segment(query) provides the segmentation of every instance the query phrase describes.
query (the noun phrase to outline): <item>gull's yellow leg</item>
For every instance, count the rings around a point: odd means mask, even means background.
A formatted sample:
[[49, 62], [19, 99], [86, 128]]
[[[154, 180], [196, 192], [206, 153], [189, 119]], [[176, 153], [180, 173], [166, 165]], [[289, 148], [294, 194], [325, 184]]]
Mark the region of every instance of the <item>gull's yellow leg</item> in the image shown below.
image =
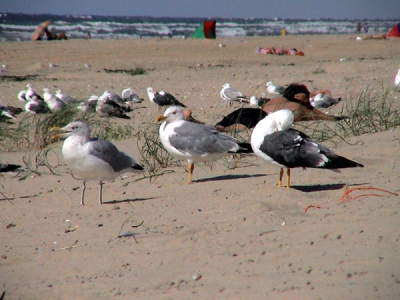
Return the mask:
[[287, 182], [286, 187], [289, 188], [290, 188], [290, 170], [288, 167], [287, 172]]
[[282, 184], [282, 179], [284, 171], [282, 167], [280, 170], [280, 172], [278, 184], [279, 189], [280, 188]]
[[189, 171], [188, 178], [188, 183], [189, 185], [192, 181], [192, 177], [194, 168], [194, 163], [188, 163], [188, 173]]

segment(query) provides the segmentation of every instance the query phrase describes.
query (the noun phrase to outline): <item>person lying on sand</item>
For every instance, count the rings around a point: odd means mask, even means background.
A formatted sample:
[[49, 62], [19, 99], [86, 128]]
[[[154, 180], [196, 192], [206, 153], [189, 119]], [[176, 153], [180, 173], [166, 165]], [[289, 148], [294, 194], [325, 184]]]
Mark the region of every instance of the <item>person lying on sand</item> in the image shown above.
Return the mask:
[[385, 40], [387, 39], [387, 35], [385, 34], [383, 34], [379, 36], [369, 35], [368, 35], [364, 38], [358, 36], [356, 37], [350, 39], [363, 40], [369, 40], [374, 39]]
[[292, 111], [295, 117], [294, 122], [303, 121], [321, 120], [332, 121], [336, 121], [344, 119], [345, 117], [328, 115], [312, 106], [310, 100], [310, 93], [306, 86], [302, 84], [292, 83], [286, 88], [284, 93], [282, 97], [277, 97], [272, 99], [265, 104], [262, 108], [266, 113], [270, 113], [284, 108], [289, 109]]
[[[262, 119], [268, 114], [285, 108], [291, 110], [295, 117], [293, 122], [321, 120], [330, 121], [338, 121], [347, 118], [342, 116], [334, 116], [326, 114], [312, 106], [310, 100], [310, 93], [305, 85], [302, 84], [292, 83], [285, 89], [284, 96], [271, 99], [264, 104], [262, 108], [241, 108], [237, 109], [225, 116], [213, 126], [220, 132], [230, 132], [246, 130], [250, 130]], [[186, 120], [199, 123], [203, 123], [193, 118], [190, 109], [185, 109], [185, 116]], [[331, 93], [327, 90], [323, 90], [327, 93]]]
[[300, 56], [304, 56], [304, 53], [301, 51], [299, 51], [295, 48], [276, 48], [272, 47], [268, 48], [263, 48], [259, 47], [256, 51], [257, 53], [266, 54], [286, 55], [293, 55]]
[[362, 39], [368, 40], [371, 39], [387, 39], [387, 35], [385, 34], [380, 35], [382, 36], [366, 35], [368, 36]]

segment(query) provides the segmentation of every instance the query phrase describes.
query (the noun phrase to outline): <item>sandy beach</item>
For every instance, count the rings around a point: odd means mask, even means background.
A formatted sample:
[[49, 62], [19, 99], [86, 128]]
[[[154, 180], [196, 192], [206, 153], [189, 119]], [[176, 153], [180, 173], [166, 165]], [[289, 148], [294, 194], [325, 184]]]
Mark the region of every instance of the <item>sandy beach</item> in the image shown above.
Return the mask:
[[[377, 191], [353, 191], [350, 196], [367, 195], [339, 205], [346, 185], [350, 188], [374, 186], [395, 193], [400, 193], [400, 127], [384, 131], [354, 136], [332, 145], [336, 153], [363, 164], [365, 168], [345, 169], [338, 174], [328, 170], [292, 169], [292, 189], [276, 188], [279, 168], [254, 157], [248, 158], [248, 163], [229, 169], [225, 160], [216, 161], [211, 168], [207, 165], [196, 165], [192, 184], [187, 185], [186, 162], [152, 181], [128, 174], [105, 184], [103, 190], [104, 204], [99, 207], [97, 182], [87, 182], [85, 207], [79, 206], [82, 182], [72, 177], [61, 156], [62, 141], [54, 144], [52, 155], [59, 163], [55, 175], [44, 168], [24, 180], [18, 180], [22, 176], [0, 175], [1, 225], [0, 294], [5, 290], [5, 299], [345, 299], [400, 299], [400, 197]], [[0, 63], [6, 65], [0, 74], [1, 104], [23, 107], [16, 94], [31, 82], [41, 94], [43, 88], [58, 89], [82, 101], [108, 90], [119, 93], [129, 86], [145, 99], [130, 115], [131, 120], [111, 119], [112, 124], [129, 124], [136, 128], [143, 122], [156, 121], [157, 107], [149, 101], [146, 92], [147, 87], [170, 92], [191, 109], [195, 118], [211, 125], [242, 104], [229, 107], [219, 96], [222, 85], [227, 82], [247, 95], [266, 93], [265, 82], [270, 80], [281, 85], [297, 82], [305, 83], [310, 90], [329, 89], [335, 97], [342, 97], [343, 101], [328, 111], [333, 114], [340, 114], [347, 100], [355, 98], [366, 89], [397, 91], [392, 82], [400, 65], [400, 39], [378, 40], [355, 40], [353, 35], [288, 36], [219, 38], [215, 40], [176, 39], [90, 40], [3, 42], [0, 46]], [[305, 56], [281, 56], [256, 53], [257, 47], [275, 47], [294, 48], [304, 52]], [[113, 141], [118, 148], [141, 161], [136, 139]], [[24, 165], [25, 151], [4, 152], [0, 153], [0, 162]], [[111, 73], [104, 70], [130, 70], [138, 67], [145, 69], [147, 74], [134, 76], [122, 73]], [[117, 238], [123, 232], [132, 232], [133, 236]], [[28, 80], [18, 81], [23, 76], [28, 76]]]

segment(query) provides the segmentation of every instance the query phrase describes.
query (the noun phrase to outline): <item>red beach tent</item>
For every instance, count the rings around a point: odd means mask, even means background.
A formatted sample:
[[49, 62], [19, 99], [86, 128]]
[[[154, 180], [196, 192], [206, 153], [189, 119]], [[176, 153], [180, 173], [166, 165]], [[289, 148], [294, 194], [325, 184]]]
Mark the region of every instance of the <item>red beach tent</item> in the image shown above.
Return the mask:
[[392, 29], [388, 32], [387, 37], [400, 37], [400, 23], [399, 23], [395, 25], [394, 25]]
[[193, 38], [200, 38], [215, 39], [216, 37], [216, 21], [214, 20], [210, 21], [205, 21], [199, 25], [193, 35]]

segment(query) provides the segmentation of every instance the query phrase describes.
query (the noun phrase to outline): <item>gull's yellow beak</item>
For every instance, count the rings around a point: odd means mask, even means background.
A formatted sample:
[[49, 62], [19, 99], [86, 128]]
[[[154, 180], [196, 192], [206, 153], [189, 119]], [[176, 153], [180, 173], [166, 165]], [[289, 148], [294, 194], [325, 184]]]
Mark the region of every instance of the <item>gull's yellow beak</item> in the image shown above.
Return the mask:
[[62, 129], [59, 127], [52, 127], [50, 130], [50, 132], [56, 131], [60, 131]]
[[[52, 127], [50, 130], [50, 132], [58, 131], [62, 131], [62, 128], [58, 127]], [[54, 135], [53, 134], [52, 139], [57, 139], [63, 137], [63, 134], [60, 134], [58, 133]]]
[[156, 120], [159, 122], [164, 120], [167, 118], [165, 116], [161, 115], [162, 116], [158, 116]]

